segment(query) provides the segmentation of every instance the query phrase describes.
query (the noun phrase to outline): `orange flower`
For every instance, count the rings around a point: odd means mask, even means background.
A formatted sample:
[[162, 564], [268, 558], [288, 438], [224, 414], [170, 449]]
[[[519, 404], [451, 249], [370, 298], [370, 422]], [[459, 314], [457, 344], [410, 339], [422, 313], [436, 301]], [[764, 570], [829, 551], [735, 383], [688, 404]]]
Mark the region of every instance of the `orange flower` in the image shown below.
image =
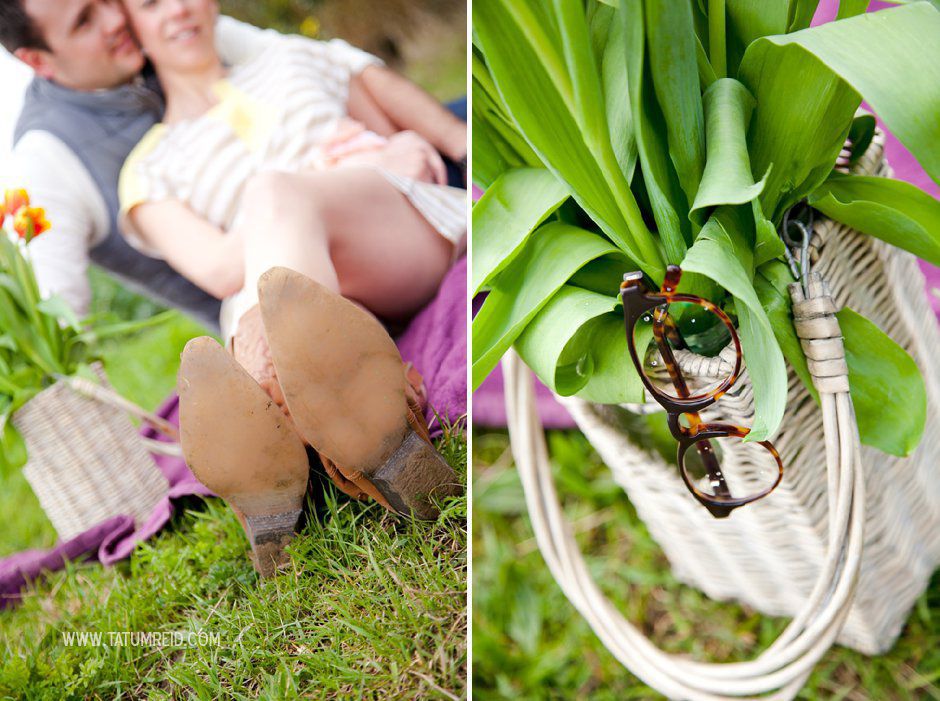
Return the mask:
[[19, 209], [23, 207], [28, 207], [30, 203], [28, 193], [23, 189], [7, 189], [4, 196], [4, 200], [0, 207], [0, 223], [6, 215], [15, 216]]
[[48, 230], [51, 226], [49, 222], [46, 218], [44, 209], [36, 207], [21, 206], [16, 212], [13, 225], [14, 229], [18, 235], [28, 243], [32, 240]]

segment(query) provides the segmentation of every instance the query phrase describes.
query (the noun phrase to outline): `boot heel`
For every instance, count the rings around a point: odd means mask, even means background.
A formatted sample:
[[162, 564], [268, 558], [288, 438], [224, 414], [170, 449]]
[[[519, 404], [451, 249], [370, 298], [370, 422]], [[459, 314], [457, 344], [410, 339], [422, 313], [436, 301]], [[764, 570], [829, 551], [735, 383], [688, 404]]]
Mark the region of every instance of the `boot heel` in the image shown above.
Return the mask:
[[270, 577], [290, 563], [290, 559], [285, 549], [295, 535], [295, 528], [303, 510], [299, 509], [278, 514], [258, 516], [246, 516], [245, 528], [253, 553], [254, 566], [263, 579]]
[[438, 517], [439, 511], [433, 500], [460, 494], [462, 489], [452, 468], [435, 449], [414, 431], [410, 429], [404, 441], [376, 472], [367, 477], [397, 512], [405, 514], [410, 513], [419, 518], [432, 520]]

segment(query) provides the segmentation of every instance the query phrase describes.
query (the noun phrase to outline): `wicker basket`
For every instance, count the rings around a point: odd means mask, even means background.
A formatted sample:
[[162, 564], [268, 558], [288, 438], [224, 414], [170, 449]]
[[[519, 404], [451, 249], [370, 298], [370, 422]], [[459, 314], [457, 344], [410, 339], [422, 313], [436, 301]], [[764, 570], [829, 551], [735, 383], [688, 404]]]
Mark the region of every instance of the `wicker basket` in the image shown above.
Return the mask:
[[[717, 521], [690, 496], [675, 466], [633, 444], [622, 429], [626, 410], [654, 411], [654, 406], [620, 407], [593, 405], [571, 397], [562, 400], [612, 471], [670, 561], [677, 578], [719, 600], [737, 600], [769, 615], [792, 616], [803, 604], [818, 573], [826, 548], [828, 506], [822, 417], [815, 402], [791, 370], [787, 412], [779, 435], [773, 439], [787, 469], [782, 483], [771, 496], [736, 512], [732, 518]], [[921, 445], [905, 460], [863, 446], [862, 455], [868, 501], [864, 555], [854, 606], [837, 642], [867, 654], [881, 653], [892, 647], [914, 602], [924, 590], [940, 559], [940, 487], [936, 467], [940, 449], [940, 365], [935, 354], [940, 346], [940, 330], [924, 295], [924, 278], [913, 256], [827, 219], [816, 223], [813, 239], [814, 267], [828, 280], [838, 306], [848, 305], [870, 319], [912, 355], [924, 375], [928, 397], [927, 422]], [[745, 372], [730, 393], [703, 414], [709, 420], [749, 426], [753, 415], [753, 392]], [[884, 138], [878, 133], [854, 172], [890, 176], [890, 170], [883, 159]], [[683, 373], [708, 372], [709, 364], [690, 357], [683, 362]], [[746, 461], [748, 456], [731, 454], [723, 459]]]
[[155, 504], [168, 493], [168, 483], [148, 451], [148, 445], [128, 417], [128, 411], [149, 418], [145, 413], [110, 393], [101, 367], [97, 364], [94, 369], [101, 379], [103, 389], [92, 390], [94, 397], [82, 393], [67, 381], [60, 381], [38, 394], [14, 414], [14, 424], [24, 437], [28, 452], [28, 461], [23, 473], [62, 541], [66, 541], [113, 516], [129, 513], [139, 526], [150, 514]]

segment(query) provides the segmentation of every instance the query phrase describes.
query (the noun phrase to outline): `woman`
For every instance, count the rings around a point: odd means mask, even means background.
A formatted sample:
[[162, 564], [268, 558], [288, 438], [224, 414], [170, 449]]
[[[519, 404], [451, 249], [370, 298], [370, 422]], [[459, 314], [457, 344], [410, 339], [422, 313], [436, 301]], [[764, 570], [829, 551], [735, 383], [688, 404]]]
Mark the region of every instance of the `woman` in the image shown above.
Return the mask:
[[387, 132], [394, 122], [364, 93], [350, 92], [352, 79], [378, 60], [341, 42], [327, 43], [284, 37], [251, 62], [227, 71], [213, 47], [218, 6], [213, 0], [126, 0], [127, 11], [141, 45], [154, 66], [167, 98], [166, 118], [147, 135], [129, 159], [121, 176], [122, 224], [130, 243], [167, 261], [196, 284], [223, 299], [222, 334], [233, 341], [235, 359], [252, 375], [248, 377], [214, 342], [199, 338], [187, 345], [180, 371], [181, 425], [184, 451], [195, 474], [236, 509], [244, 523], [262, 574], [283, 563], [283, 545], [293, 528], [308, 473], [304, 451], [281, 411], [262, 395], [258, 382], [290, 416], [297, 432], [320, 453], [327, 471], [344, 490], [360, 497], [370, 495], [388, 508], [429, 516], [437, 514], [431, 498], [456, 491], [456, 476], [431, 446], [407, 386], [396, 348], [376, 319], [347, 299], [379, 315], [394, 318], [412, 314], [432, 297], [449, 265], [462, 248], [466, 228], [464, 191], [444, 186], [442, 163], [431, 145], [413, 132], [382, 136], [349, 119], [348, 108], [358, 100], [360, 115]]

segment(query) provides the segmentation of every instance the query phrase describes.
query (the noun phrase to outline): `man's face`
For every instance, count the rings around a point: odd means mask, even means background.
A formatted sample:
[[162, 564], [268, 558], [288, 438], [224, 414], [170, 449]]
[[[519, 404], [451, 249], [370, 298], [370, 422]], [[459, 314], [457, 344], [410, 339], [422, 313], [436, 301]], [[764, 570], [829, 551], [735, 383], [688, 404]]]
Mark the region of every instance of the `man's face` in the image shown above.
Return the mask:
[[120, 0], [24, 0], [25, 11], [35, 22], [49, 49], [20, 49], [16, 53], [19, 58], [34, 68], [39, 75], [66, 87], [78, 90], [91, 90], [116, 87], [130, 81], [143, 68], [144, 58], [131, 33]]

